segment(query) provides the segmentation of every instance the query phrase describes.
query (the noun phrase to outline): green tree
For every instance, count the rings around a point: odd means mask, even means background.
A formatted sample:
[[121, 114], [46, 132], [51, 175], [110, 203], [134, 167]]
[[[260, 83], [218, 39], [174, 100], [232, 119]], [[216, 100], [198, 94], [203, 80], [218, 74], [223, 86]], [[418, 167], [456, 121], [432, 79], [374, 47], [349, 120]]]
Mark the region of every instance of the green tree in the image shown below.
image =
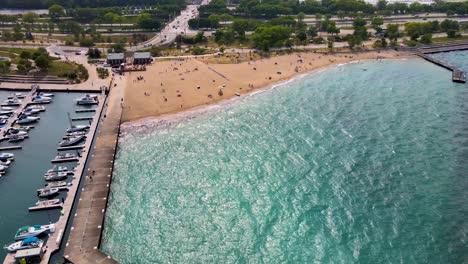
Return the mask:
[[386, 0], [379, 0], [377, 3], [377, 9], [381, 11], [385, 10], [387, 8], [387, 4], [388, 4]]
[[308, 30], [307, 32], [310, 37], [316, 37], [318, 35], [317, 28], [313, 25], [311, 25]]
[[4, 74], [9, 72], [10, 71], [11, 63], [10, 61], [0, 61], [0, 73], [3, 73]]
[[424, 44], [432, 43], [432, 35], [431, 33], [427, 33], [423, 35], [420, 40], [420, 43], [426, 43]]
[[161, 22], [157, 19], [152, 17], [151, 15], [146, 13], [143, 13], [139, 15], [137, 19], [137, 22], [140, 28], [149, 30], [154, 29], [158, 30], [161, 26]]
[[338, 12], [337, 10], [337, 15], [339, 19], [343, 20], [346, 16], [346, 13], [344, 11], [340, 10]]
[[352, 35], [347, 35], [346, 38], [346, 40], [350, 49], [354, 49], [354, 48], [356, 44], [355, 37]]
[[377, 16], [379, 17], [374, 17], [371, 22], [371, 24], [374, 30], [376, 30], [377, 33], [381, 33], [382, 32], [382, 28], [381, 26], [383, 25], [384, 21], [383, 17]]
[[26, 72], [32, 69], [32, 65], [30, 61], [26, 59], [20, 59], [20, 60], [17, 65], [17, 67], [18, 71], [22, 72]]
[[49, 59], [47, 55], [41, 54], [43, 55], [38, 56], [34, 61], [37, 67], [38, 67], [43, 70], [46, 69], [49, 65]]
[[258, 27], [252, 35], [251, 38], [254, 44], [255, 48], [267, 51], [272, 47], [277, 46], [281, 46], [285, 44], [285, 40], [289, 39], [291, 34], [291, 30], [289, 27], [281, 26], [262, 26]]
[[307, 41], [307, 35], [306, 31], [300, 30], [302, 31], [300, 31], [296, 34], [296, 38], [297, 37], [299, 41], [304, 42], [306, 39]]
[[112, 26], [117, 20], [118, 15], [114, 13], [110, 12], [109, 12], [104, 15], [104, 21]]
[[446, 33], [447, 33], [447, 37], [450, 38], [456, 38], [457, 36], [457, 31], [453, 29], [448, 29]]
[[26, 51], [22, 51], [20, 54], [20, 58], [23, 59], [29, 59], [31, 58], [31, 54], [30, 52], [25, 50]]
[[458, 21], [450, 20], [446, 19], [440, 23], [440, 27], [442, 31], [447, 32], [451, 29], [456, 30], [456, 31], [459, 30], [459, 25]]
[[27, 12], [22, 15], [22, 21], [26, 23], [32, 24], [33, 25], [39, 16], [36, 13], [32, 12]]
[[112, 44], [108, 50], [108, 53], [122, 53], [126, 51], [126, 50], [123, 43], [116, 43]]
[[353, 25], [354, 31], [353, 36], [354, 34], [354, 42], [356, 45], [360, 45], [361, 44], [363, 40], [367, 40], [368, 38], [368, 33], [366, 28], [366, 24], [367, 24], [366, 20], [360, 17], [358, 17], [353, 20]]
[[236, 32], [240, 39], [245, 39], [245, 33], [249, 26], [249, 22], [247, 20], [243, 19], [236, 19], [232, 24], [232, 28], [234, 32]]
[[399, 27], [399, 25], [397, 24], [388, 24], [386, 34], [389, 39], [390, 39], [391, 43], [392, 46], [396, 46], [398, 37], [400, 36]]
[[52, 21], [56, 22], [60, 19], [59, 18], [65, 15], [65, 11], [63, 7], [61, 5], [55, 4], [51, 6], [50, 6], [48, 10], [49, 14], [50, 17]]
[[334, 38], [332, 37], [328, 37], [327, 40], [327, 44], [328, 48], [332, 53], [334, 49]]

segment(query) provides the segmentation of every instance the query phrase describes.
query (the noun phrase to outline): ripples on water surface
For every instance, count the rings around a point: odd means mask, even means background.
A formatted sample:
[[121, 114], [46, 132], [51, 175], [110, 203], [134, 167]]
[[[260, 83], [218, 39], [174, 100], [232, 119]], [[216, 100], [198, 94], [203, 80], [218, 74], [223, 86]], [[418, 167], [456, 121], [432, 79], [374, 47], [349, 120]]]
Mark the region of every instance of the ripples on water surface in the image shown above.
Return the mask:
[[466, 244], [468, 228], [466, 220], [468, 214], [466, 170], [468, 114], [466, 86], [453, 84], [449, 72], [420, 60], [368, 62], [336, 67], [234, 103], [215, 112], [151, 131], [127, 134], [121, 141], [115, 168], [109, 209], [106, 220], [103, 249], [122, 263], [312, 263], [316, 262], [327, 263], [461, 263], [468, 260]]

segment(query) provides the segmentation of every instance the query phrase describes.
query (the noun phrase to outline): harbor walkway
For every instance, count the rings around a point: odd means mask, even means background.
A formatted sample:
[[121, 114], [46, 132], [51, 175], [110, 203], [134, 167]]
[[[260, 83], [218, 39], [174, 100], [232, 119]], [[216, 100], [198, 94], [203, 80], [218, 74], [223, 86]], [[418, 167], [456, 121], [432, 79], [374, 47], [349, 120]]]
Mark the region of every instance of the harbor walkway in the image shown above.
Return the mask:
[[98, 133], [94, 149], [89, 163], [89, 167], [84, 175], [85, 179], [78, 204], [76, 213], [73, 220], [69, 237], [64, 252], [64, 258], [73, 263], [118, 263], [99, 249], [103, 228], [108, 196], [110, 191], [110, 187], [113, 168], [114, 158], [116, 151], [122, 110], [119, 92], [116, 88], [113, 88], [109, 97], [107, 109]]

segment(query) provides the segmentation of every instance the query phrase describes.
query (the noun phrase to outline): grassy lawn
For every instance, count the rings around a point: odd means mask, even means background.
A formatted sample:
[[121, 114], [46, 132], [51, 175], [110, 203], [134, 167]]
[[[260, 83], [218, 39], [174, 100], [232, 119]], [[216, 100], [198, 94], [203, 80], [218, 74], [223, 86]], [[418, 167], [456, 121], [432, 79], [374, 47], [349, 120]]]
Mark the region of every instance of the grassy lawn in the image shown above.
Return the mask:
[[48, 69], [48, 75], [58, 76], [62, 76], [67, 73], [76, 71], [78, 66], [78, 65], [74, 63], [59, 61], [53, 61], [50, 65]]

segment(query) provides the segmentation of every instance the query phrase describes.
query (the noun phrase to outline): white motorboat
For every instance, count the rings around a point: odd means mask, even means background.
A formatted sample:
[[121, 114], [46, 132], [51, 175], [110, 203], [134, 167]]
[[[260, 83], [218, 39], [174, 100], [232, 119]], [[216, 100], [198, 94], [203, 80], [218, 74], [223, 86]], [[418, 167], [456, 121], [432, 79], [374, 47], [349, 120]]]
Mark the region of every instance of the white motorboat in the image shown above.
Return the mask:
[[36, 115], [40, 113], [42, 111], [38, 109], [25, 109], [22, 113], [22, 114], [27, 115]]
[[12, 160], [14, 159], [14, 155], [13, 153], [9, 153], [3, 152], [4, 153], [0, 153], [0, 160]]
[[62, 140], [59, 144], [60, 147], [72, 146], [80, 142], [86, 138], [86, 136], [85, 135], [81, 135], [79, 136], [71, 137], [67, 139]]
[[8, 167], [11, 163], [11, 160], [7, 160], [3, 161], [0, 160], [0, 166]]
[[44, 241], [39, 239], [36, 237], [31, 237], [24, 239], [24, 240], [13, 243], [4, 247], [6, 250], [12, 253], [17, 251], [19, 250], [37, 248], [41, 248], [44, 243]]
[[0, 115], [11, 115], [13, 112], [13, 110], [0, 110]]
[[17, 121], [15, 122], [18, 124], [23, 124], [32, 123], [37, 121], [41, 118], [39, 117], [34, 116], [20, 115]]
[[89, 105], [98, 104], [99, 102], [97, 98], [97, 96], [91, 96], [90, 94], [86, 94], [86, 95], [80, 98], [76, 99], [77, 104], [80, 105]]
[[65, 159], [76, 158], [76, 154], [70, 153], [62, 153], [58, 154], [55, 158], [57, 160]]
[[16, 135], [9, 135], [8, 137], [8, 141], [11, 142], [17, 142], [22, 141], [26, 138], [24, 136]]
[[38, 191], [38, 196], [43, 198], [52, 196], [58, 193], [59, 189], [57, 188], [45, 188]]
[[11, 107], [9, 107], [3, 106], [5, 107], [0, 107], [0, 111], [12, 111], [15, 109]]
[[39, 95], [37, 95], [31, 100], [35, 103], [50, 103], [52, 100], [52, 98]]
[[38, 92], [37, 95], [45, 97], [50, 97], [48, 98], [53, 97], [56, 96], [52, 93], [48, 93]]
[[63, 172], [68, 171], [68, 168], [65, 166], [58, 166], [54, 165], [53, 167], [46, 172], [46, 174], [57, 172]]
[[12, 135], [23, 136], [27, 136], [28, 134], [27, 132], [19, 129], [13, 128], [12, 128], [8, 131], [7, 135]]
[[25, 108], [26, 111], [34, 110], [37, 110], [42, 112], [46, 110], [45, 106], [37, 105], [31, 105]]
[[67, 176], [67, 172], [55, 172], [57, 173], [53, 173], [45, 174], [44, 177], [46, 181], [53, 181], [65, 179]]
[[89, 125], [72, 125], [71, 127], [67, 129], [67, 133], [71, 133], [75, 132], [84, 131], [88, 130], [90, 127]]
[[18, 98], [22, 99], [26, 97], [27, 96], [23, 93], [21, 93], [17, 92], [19, 93], [14, 93], [6, 98], [10, 99], [17, 98]]
[[55, 225], [54, 224], [50, 224], [48, 225], [40, 225], [28, 226], [24, 226], [18, 229], [15, 235], [15, 240], [19, 240], [24, 239], [30, 237], [34, 237], [42, 234], [46, 232], [54, 233], [55, 229]]
[[49, 182], [46, 186], [46, 188], [57, 188], [59, 187], [70, 186], [71, 184], [72, 183], [68, 183], [64, 181], [51, 181], [53, 182]]
[[64, 139], [78, 136], [85, 135], [89, 132], [87, 131], [78, 131], [76, 132], [68, 133], [63, 137]]
[[6, 171], [8, 168], [8, 166], [0, 165], [0, 172], [6, 172]]
[[9, 106], [17, 106], [21, 104], [23, 102], [17, 98], [10, 98], [12, 99], [7, 99], [3, 101], [4, 105]]

